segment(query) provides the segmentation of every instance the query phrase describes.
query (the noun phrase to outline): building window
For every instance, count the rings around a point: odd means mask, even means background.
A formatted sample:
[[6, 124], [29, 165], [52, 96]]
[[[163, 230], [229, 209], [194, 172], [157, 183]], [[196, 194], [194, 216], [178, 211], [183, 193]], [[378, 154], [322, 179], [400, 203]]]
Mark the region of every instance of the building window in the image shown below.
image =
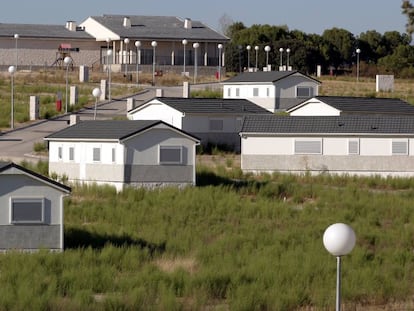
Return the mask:
[[259, 88], [253, 88], [253, 97], [258, 97], [259, 95]]
[[236, 97], [240, 97], [240, 89], [238, 88], [236, 88]]
[[408, 153], [408, 141], [406, 140], [393, 140], [392, 143], [392, 154], [395, 155], [407, 155]]
[[44, 223], [44, 198], [11, 198], [11, 208], [10, 217], [11, 223], [17, 224], [40, 223]]
[[312, 96], [312, 87], [308, 87], [298, 86], [297, 89], [297, 97], [300, 98], [308, 98]]
[[219, 119], [210, 119], [209, 122], [209, 127], [210, 131], [223, 131], [224, 125], [224, 124], [223, 120]]
[[182, 147], [180, 146], [160, 146], [159, 151], [159, 163], [162, 164], [181, 164], [182, 162]]
[[270, 97], [270, 88], [267, 88], [266, 91], [266, 96], [269, 97]]
[[112, 148], [112, 162], [115, 163], [116, 161], [116, 148]]
[[294, 147], [294, 153], [297, 154], [322, 154], [322, 141], [320, 140], [295, 140]]
[[348, 143], [348, 154], [353, 155], [358, 155], [359, 153], [359, 140], [349, 140]]
[[69, 147], [69, 161], [74, 161], [74, 147]]
[[93, 161], [96, 162], [100, 162], [101, 160], [101, 149], [99, 148], [93, 148]]
[[58, 148], [58, 159], [61, 160], [63, 159], [63, 148], [64, 147], [60, 146]]
[[228, 88], [227, 91], [227, 96], [230, 97], [231, 97], [231, 88]]

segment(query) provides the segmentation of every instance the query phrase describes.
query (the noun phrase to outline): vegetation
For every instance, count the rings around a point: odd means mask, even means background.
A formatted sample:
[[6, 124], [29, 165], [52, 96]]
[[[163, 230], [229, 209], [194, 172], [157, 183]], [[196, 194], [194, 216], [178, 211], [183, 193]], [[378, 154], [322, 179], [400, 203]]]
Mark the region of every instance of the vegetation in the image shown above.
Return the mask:
[[366, 310], [369, 305], [383, 305], [397, 301], [407, 309], [412, 309], [414, 256], [413, 250], [414, 216], [412, 206], [414, 179], [358, 178], [354, 177], [273, 175], [242, 175], [239, 169], [217, 165], [214, 169], [200, 165], [197, 172], [198, 186], [184, 189], [167, 188], [160, 190], [129, 189], [120, 193], [109, 187], [74, 187], [72, 195], [65, 201], [65, 252], [51, 254], [45, 251], [32, 254], [13, 252], [0, 256], [0, 309], [9, 310], [39, 309], [44, 310], [245, 310], [318, 310], [332, 310], [335, 302], [336, 260], [323, 247], [322, 238], [324, 230], [332, 223], [343, 222], [350, 224], [357, 233], [357, 244], [352, 253], [343, 259], [343, 301], [347, 309]]

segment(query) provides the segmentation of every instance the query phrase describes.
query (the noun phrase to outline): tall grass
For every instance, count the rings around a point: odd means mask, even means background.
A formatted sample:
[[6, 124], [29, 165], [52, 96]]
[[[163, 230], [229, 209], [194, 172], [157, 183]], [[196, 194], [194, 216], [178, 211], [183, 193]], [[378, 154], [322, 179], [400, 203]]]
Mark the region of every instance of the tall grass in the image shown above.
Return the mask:
[[0, 256], [0, 309], [95, 310], [296, 310], [307, 307], [317, 310], [331, 310], [334, 306], [336, 265], [335, 259], [323, 248], [322, 233], [331, 223], [342, 222], [350, 224], [357, 232], [357, 244], [352, 253], [343, 259], [343, 301], [354, 310], [362, 310], [372, 304], [384, 305], [395, 301], [412, 306], [414, 257], [413, 248], [414, 242], [413, 179], [397, 179], [363, 178], [322, 175], [318, 176], [302, 175], [266, 174], [257, 176], [240, 174], [228, 169], [201, 167], [197, 173], [200, 186], [183, 189], [170, 188], [154, 190], [130, 189], [117, 193], [113, 187], [74, 186], [72, 195], [65, 200], [65, 252], [52, 254], [45, 251], [33, 254], [12, 252]]

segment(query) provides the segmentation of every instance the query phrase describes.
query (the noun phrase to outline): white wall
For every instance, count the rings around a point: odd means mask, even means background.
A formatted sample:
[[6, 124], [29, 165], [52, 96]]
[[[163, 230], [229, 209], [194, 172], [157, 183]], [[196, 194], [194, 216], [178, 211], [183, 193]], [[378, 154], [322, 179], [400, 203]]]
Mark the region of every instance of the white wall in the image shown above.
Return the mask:
[[310, 102], [305, 104], [301, 107], [295, 110], [290, 113], [291, 116], [338, 116], [340, 115], [340, 111], [335, 108], [324, 103], [317, 101], [319, 102]]
[[143, 108], [136, 110], [132, 113], [128, 113], [128, 118], [134, 120], [161, 120], [177, 128], [182, 129], [182, 122], [183, 114], [180, 112], [174, 109], [169, 106], [162, 103], [157, 100], [154, 100], [149, 103], [145, 104]]

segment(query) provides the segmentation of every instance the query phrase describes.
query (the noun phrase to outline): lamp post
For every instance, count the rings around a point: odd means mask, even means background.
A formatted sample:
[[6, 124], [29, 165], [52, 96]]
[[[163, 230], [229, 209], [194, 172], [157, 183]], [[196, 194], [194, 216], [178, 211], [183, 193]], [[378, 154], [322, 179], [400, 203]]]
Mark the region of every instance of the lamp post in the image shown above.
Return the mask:
[[218, 56], [218, 70], [219, 68], [218, 72], [219, 82], [221, 82], [221, 66], [222, 54], [223, 44], [218, 44], [219, 55]]
[[246, 49], [248, 53], [248, 65], [247, 68], [249, 73], [250, 71], [250, 53], [251, 47], [252, 46], [248, 45], [247, 44]]
[[129, 38], [125, 38], [124, 40], [125, 46], [126, 44], [125, 55], [125, 77], [128, 78], [128, 70], [129, 58], [128, 45], [130, 41]]
[[286, 70], [289, 71], [289, 60], [290, 50], [291, 52], [290, 48], [288, 48], [286, 49], [287, 55], [287, 66]]
[[99, 88], [94, 88], [92, 92], [92, 94], [95, 99], [94, 116], [94, 120], [96, 120], [97, 108], [98, 99], [101, 95], [101, 89]]
[[359, 55], [361, 52], [362, 51], [358, 48], [356, 49], [357, 57], [357, 82], [359, 82]]
[[108, 55], [109, 47], [111, 40], [109, 37], [107, 39], [106, 37], [107, 47], [106, 63], [107, 67], [107, 74], [109, 77], [109, 59]]
[[140, 52], [141, 42], [139, 41], [135, 41], [136, 53], [137, 57], [136, 58], [136, 81], [138, 88], [139, 86], [139, 65], [141, 61], [141, 57]]
[[11, 77], [11, 120], [10, 125], [11, 129], [14, 129], [14, 74], [16, 70], [16, 67], [14, 66], [9, 66], [8, 71], [10, 73]]
[[282, 71], [283, 71], [283, 53], [284, 49], [283, 48], [279, 48], [280, 56], [280, 61], [279, 70]]
[[64, 63], [66, 66], [66, 83], [65, 100], [65, 113], [69, 112], [68, 111], [68, 74], [69, 66], [72, 62], [72, 61], [71, 57], [67, 56], [64, 59]]
[[19, 34], [14, 34], [15, 44], [15, 69], [17, 72], [18, 62], [18, 44]]
[[328, 252], [337, 257], [337, 267], [336, 290], [336, 311], [341, 311], [341, 257], [350, 253], [354, 247], [356, 242], [356, 237], [355, 233], [351, 227], [345, 224], [341, 223], [337, 223], [329, 226], [325, 231], [323, 237], [323, 243]]
[[152, 77], [152, 84], [154, 87], [155, 83], [155, 71], [156, 59], [155, 50], [156, 52], [157, 42], [152, 40], [151, 45], [153, 48], [153, 60]]
[[255, 64], [255, 71], [257, 71], [258, 67], [258, 56], [259, 46], [256, 45], [254, 48], [255, 50], [255, 57], [256, 55]]
[[193, 43], [194, 53], [194, 84], [196, 83], [197, 77], [197, 64], [198, 66], [197, 61], [198, 63], [197, 58], [197, 52], [199, 47], [199, 43], [198, 42], [194, 42], [196, 43]]
[[186, 46], [188, 43], [189, 42], [185, 39], [182, 40], [183, 48], [183, 74], [185, 77], [186, 73]]
[[265, 49], [266, 55], [266, 68], [268, 71], [268, 67], [269, 63], [268, 65], [269, 59], [269, 53], [271, 49], [270, 46], [265, 46], [264, 51]]
[[108, 66], [108, 97], [110, 101], [111, 99], [111, 73], [112, 55], [113, 51], [109, 49], [107, 50]]

